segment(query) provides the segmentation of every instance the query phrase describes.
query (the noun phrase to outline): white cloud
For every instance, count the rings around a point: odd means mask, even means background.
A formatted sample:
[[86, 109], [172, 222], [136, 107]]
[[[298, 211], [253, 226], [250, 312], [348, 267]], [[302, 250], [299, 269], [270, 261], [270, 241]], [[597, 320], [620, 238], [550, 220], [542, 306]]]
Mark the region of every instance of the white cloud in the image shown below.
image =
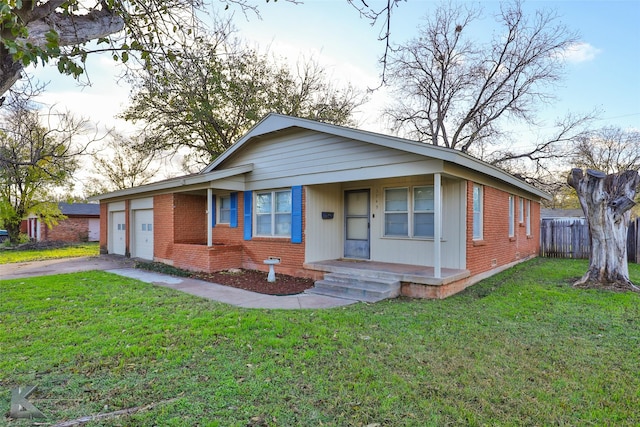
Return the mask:
[[588, 43], [584, 42], [578, 42], [573, 44], [565, 50], [564, 54], [564, 58], [569, 62], [574, 63], [578, 63], [590, 61], [594, 60], [596, 56], [602, 52], [602, 50], [595, 47]]

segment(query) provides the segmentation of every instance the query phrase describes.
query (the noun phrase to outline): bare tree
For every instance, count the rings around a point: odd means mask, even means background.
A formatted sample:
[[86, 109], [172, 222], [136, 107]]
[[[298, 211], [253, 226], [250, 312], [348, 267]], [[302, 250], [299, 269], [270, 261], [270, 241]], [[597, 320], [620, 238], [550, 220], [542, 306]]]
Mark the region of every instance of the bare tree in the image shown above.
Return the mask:
[[640, 176], [636, 170], [609, 174], [589, 169], [584, 173], [582, 169], [577, 168], [572, 170], [568, 177], [568, 184], [575, 189], [586, 217], [588, 224], [591, 247], [588, 272], [573, 286], [584, 287], [593, 287], [629, 290], [640, 292], [640, 288], [634, 285], [629, 279], [627, 253], [627, 238], [630, 210], [635, 205], [634, 199], [640, 184]]
[[91, 141], [78, 143], [77, 138], [88, 130], [88, 121], [75, 118], [68, 114], [43, 114], [32, 108], [28, 101], [12, 104], [13, 108], [6, 113], [0, 126], [0, 218], [7, 230], [12, 241], [17, 241], [21, 220], [31, 213], [37, 214], [50, 226], [61, 216], [57, 206], [53, 202], [52, 190], [58, 188], [68, 188], [71, 184], [71, 176], [78, 166], [78, 156], [85, 153]]
[[[534, 125], [539, 104], [553, 100], [552, 87], [561, 79], [563, 67], [563, 53], [578, 40], [559, 20], [553, 11], [537, 11], [532, 17], [524, 14], [520, 0], [501, 6], [501, 12], [497, 17], [500, 27], [489, 44], [484, 45], [474, 38], [469, 27], [482, 16], [480, 10], [466, 5], [445, 4], [438, 7], [428, 18], [418, 37], [392, 51], [388, 66], [388, 80], [395, 90], [397, 103], [385, 112], [392, 122], [395, 130], [420, 141], [468, 152], [475, 146], [498, 141], [502, 135], [501, 123], [507, 120], [517, 120]], [[504, 153], [508, 158], [531, 157], [553, 153], [558, 141], [565, 140], [568, 132], [584, 119], [578, 118], [561, 125], [557, 136], [541, 143], [528, 153]]]
[[609, 126], [581, 135], [575, 139], [577, 143], [574, 149], [573, 162], [578, 168], [599, 170], [609, 174], [629, 170], [640, 171], [640, 132], [636, 130], [626, 130], [616, 127]]
[[109, 137], [107, 144], [101, 151], [93, 155], [93, 175], [89, 177], [85, 185], [85, 192], [89, 195], [99, 194], [122, 189], [131, 188], [151, 182], [161, 168], [155, 163], [153, 153], [143, 152], [135, 149], [144, 138], [144, 134], [136, 137], [127, 137], [113, 132]]

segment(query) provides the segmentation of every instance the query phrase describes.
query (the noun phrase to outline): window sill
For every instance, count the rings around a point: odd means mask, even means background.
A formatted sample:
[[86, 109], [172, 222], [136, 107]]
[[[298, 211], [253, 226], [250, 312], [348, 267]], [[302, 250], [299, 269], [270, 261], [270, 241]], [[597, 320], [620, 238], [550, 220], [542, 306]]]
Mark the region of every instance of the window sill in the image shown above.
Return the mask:
[[253, 235], [252, 240], [257, 241], [281, 241], [279, 242], [287, 241], [287, 242], [291, 240], [291, 236], [254, 236]]
[[474, 240], [473, 242], [473, 246], [476, 247], [486, 246], [487, 244], [487, 242], [483, 240]]
[[509, 239], [510, 242], [514, 242], [516, 241], [516, 237], [514, 236], [510, 236]]

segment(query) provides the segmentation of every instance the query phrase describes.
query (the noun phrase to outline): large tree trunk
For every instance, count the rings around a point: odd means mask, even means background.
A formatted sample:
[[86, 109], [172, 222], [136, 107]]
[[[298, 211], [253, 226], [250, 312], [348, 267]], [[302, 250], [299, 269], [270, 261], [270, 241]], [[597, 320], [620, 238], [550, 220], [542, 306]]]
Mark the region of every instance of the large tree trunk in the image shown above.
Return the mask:
[[579, 287], [596, 287], [640, 291], [629, 279], [627, 253], [627, 236], [630, 217], [630, 210], [635, 204], [634, 200], [640, 180], [640, 176], [637, 171], [627, 171], [617, 174], [606, 174], [598, 171], [587, 169], [586, 174], [580, 169], [573, 169], [568, 177], [568, 184], [576, 190], [588, 224], [591, 248], [588, 270], [582, 278], [573, 285]]

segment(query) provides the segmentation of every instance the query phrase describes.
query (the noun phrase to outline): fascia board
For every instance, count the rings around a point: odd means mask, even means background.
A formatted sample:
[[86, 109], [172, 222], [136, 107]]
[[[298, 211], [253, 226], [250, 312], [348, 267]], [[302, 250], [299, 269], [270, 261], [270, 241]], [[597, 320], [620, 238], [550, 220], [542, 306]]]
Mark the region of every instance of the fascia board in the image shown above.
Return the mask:
[[120, 198], [147, 193], [163, 191], [169, 190], [186, 186], [201, 184], [220, 179], [223, 179], [253, 171], [253, 164], [249, 164], [207, 173], [179, 177], [172, 179], [155, 183], [147, 184], [142, 186], [125, 189], [90, 197], [88, 200], [93, 201], [97, 201], [107, 199]]

